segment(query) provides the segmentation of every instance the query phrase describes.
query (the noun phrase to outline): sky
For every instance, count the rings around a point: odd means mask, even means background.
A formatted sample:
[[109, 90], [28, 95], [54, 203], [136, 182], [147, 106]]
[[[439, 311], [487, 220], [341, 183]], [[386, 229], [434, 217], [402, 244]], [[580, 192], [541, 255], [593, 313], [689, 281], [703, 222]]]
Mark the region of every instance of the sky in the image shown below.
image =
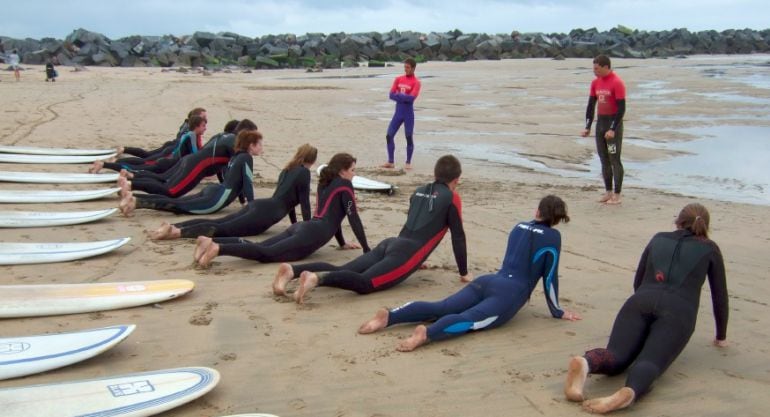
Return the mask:
[[694, 32], [703, 30], [750, 29], [761, 30], [770, 28], [770, 1], [764, 0], [546, 0], [542, 1], [528, 0], [303, 0], [131, 0], [124, 2], [109, 0], [17, 0], [4, 2], [0, 24], [0, 36], [40, 39], [47, 37], [63, 39], [78, 27], [100, 33], [112, 39], [135, 35], [190, 35], [197, 31], [214, 32], [231, 32], [250, 37], [278, 34], [386, 32], [390, 31], [443, 32], [458, 29], [465, 33], [508, 34], [515, 30], [521, 32], [567, 33], [575, 28], [608, 30], [620, 24], [633, 29], [656, 31], [684, 28]]

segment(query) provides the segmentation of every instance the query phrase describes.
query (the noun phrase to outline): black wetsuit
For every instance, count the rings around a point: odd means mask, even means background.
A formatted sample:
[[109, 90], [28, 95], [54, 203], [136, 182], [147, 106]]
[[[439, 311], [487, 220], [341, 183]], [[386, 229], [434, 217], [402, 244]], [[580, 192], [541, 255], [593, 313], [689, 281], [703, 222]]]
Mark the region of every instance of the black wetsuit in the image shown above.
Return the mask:
[[241, 238], [215, 238], [214, 242], [220, 244], [219, 255], [235, 256], [262, 262], [285, 262], [294, 261], [305, 258], [323, 246], [334, 236], [340, 246], [344, 246], [345, 242], [341, 228], [341, 221], [347, 216], [352, 229], [365, 253], [370, 251], [363, 226], [357, 211], [353, 186], [349, 180], [338, 177], [322, 189], [318, 186], [316, 212], [311, 220], [294, 224], [281, 233], [260, 243], [253, 243]]
[[406, 279], [419, 268], [441, 241], [447, 230], [451, 230], [454, 255], [461, 276], [467, 274], [467, 263], [466, 244], [461, 214], [461, 198], [443, 183], [435, 182], [418, 188], [411, 196], [407, 220], [398, 237], [386, 238], [373, 250], [340, 267], [321, 262], [292, 266], [297, 277], [302, 271], [334, 271], [319, 275], [319, 286], [328, 286], [346, 289], [362, 294], [383, 290], [396, 285]]
[[139, 171], [147, 171], [160, 173], [164, 172], [174, 166], [184, 156], [196, 153], [201, 147], [201, 138], [196, 136], [194, 132], [188, 131], [179, 138], [169, 142], [160, 151], [143, 158], [138, 157], [130, 158], [122, 158], [113, 163], [107, 162], [103, 163], [103, 168], [118, 171], [125, 169], [132, 172]]
[[234, 153], [233, 147], [229, 137], [224, 137], [221, 141], [206, 147], [195, 153], [182, 158], [173, 168], [161, 174], [157, 174], [144, 171], [135, 172], [131, 184], [132, 190], [144, 191], [150, 194], [158, 194], [173, 197], [182, 196], [194, 188], [205, 177], [214, 175], [226, 166]]
[[674, 232], [658, 233], [649, 243], [641, 257], [634, 281], [635, 292], [625, 303], [618, 314], [606, 349], [593, 349], [585, 353], [590, 373], [614, 375], [628, 369], [626, 386], [634, 390], [637, 398], [647, 392], [655, 379], [660, 376], [677, 357], [687, 344], [695, 328], [702, 286], [708, 276], [716, 325], [716, 339], [725, 340], [728, 317], [728, 297], [724, 264], [720, 250], [714, 241], [696, 237], [689, 230], [678, 230]]
[[[131, 155], [135, 157], [147, 159], [145, 158], [158, 159], [169, 155], [179, 141], [182, 136], [189, 131], [189, 126], [186, 119], [180, 126], [175, 139], [166, 142], [158, 148], [151, 150], [147, 150], [137, 147], [124, 147], [123, 154]], [[124, 159], [129, 160], [133, 158], [121, 158], [119, 161]]]
[[301, 165], [288, 171], [283, 170], [279, 176], [278, 184], [272, 197], [254, 200], [237, 212], [218, 219], [195, 219], [175, 224], [181, 231], [181, 237], [188, 238], [194, 238], [198, 236], [221, 237], [235, 237], [259, 235], [288, 214], [292, 224], [297, 222], [295, 207], [300, 204], [303, 220], [308, 221], [311, 217], [309, 197], [311, 175], [309, 170]]
[[153, 194], [141, 195], [136, 195], [136, 209], [150, 209], [191, 214], [209, 214], [219, 211], [231, 203], [239, 196], [244, 201], [252, 202], [254, 196], [252, 183], [253, 175], [253, 157], [247, 152], [240, 152], [230, 158], [222, 184], [209, 184], [198, 194], [176, 198]]

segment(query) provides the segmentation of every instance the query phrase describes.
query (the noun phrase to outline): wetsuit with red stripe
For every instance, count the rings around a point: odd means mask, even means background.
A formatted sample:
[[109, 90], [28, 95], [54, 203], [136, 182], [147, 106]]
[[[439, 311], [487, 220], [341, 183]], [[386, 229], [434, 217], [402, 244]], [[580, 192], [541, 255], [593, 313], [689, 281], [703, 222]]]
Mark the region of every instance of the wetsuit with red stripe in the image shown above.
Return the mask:
[[143, 171], [135, 172], [131, 184], [132, 190], [144, 191], [150, 194], [158, 194], [173, 197], [182, 196], [194, 188], [203, 178], [216, 174], [227, 165], [234, 153], [231, 141], [224, 136], [222, 140], [205, 147], [195, 154], [185, 156], [171, 169], [164, 173], [159, 174]]
[[370, 251], [366, 238], [364, 229], [356, 208], [355, 195], [351, 181], [338, 177], [321, 190], [319, 186], [316, 212], [311, 220], [294, 224], [281, 233], [260, 243], [254, 243], [241, 238], [215, 238], [214, 242], [219, 244], [219, 255], [234, 256], [264, 262], [288, 262], [303, 259], [322, 247], [334, 236], [340, 246], [344, 246], [345, 242], [340, 225], [343, 219], [347, 216], [352, 229], [365, 253]]
[[319, 275], [319, 286], [328, 286], [350, 290], [361, 294], [365, 294], [390, 288], [405, 280], [419, 268], [441, 241], [447, 230], [451, 231], [454, 255], [460, 275], [467, 275], [467, 262], [466, 243], [461, 214], [461, 200], [458, 194], [449, 189], [446, 184], [435, 182], [418, 188], [410, 199], [410, 206], [406, 223], [397, 237], [385, 239], [373, 250], [342, 266], [336, 266], [323, 262], [297, 265], [292, 266], [297, 277], [302, 271], [332, 271]]
[[181, 237], [188, 238], [194, 238], [198, 236], [221, 237], [235, 237], [259, 235], [270, 227], [278, 222], [288, 214], [291, 224], [297, 223], [295, 207], [300, 204], [303, 221], [311, 220], [311, 212], [309, 198], [311, 174], [305, 166], [300, 165], [289, 170], [283, 170], [279, 176], [278, 184], [272, 197], [252, 200], [248, 205], [237, 212], [218, 219], [194, 219], [174, 224], [181, 231]]
[[159, 173], [164, 172], [174, 166], [184, 156], [196, 153], [201, 147], [203, 138], [190, 130], [181, 136], [179, 140], [168, 142], [169, 146], [162, 148], [160, 152], [149, 156], [145, 158], [126, 158], [120, 159], [113, 163], [107, 162], [103, 163], [103, 168], [118, 171], [125, 169], [132, 172], [142, 170]]

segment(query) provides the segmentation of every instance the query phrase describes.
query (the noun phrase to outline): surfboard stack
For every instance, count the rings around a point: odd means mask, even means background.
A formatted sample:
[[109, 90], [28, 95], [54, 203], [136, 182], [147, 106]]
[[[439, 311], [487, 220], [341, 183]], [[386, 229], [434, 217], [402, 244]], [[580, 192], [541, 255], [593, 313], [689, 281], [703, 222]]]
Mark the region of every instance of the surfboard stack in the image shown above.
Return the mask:
[[[3, 417], [107, 415], [114, 416], [149, 416], [168, 410], [198, 398], [213, 389], [220, 380], [217, 370], [205, 367], [185, 367], [38, 385], [0, 388], [0, 413]], [[193, 290], [194, 284], [191, 280], [165, 280], [80, 284], [0, 285], [0, 320], [5, 319], [84, 313], [133, 307], [161, 302], [179, 297]], [[128, 337], [137, 328], [132, 324], [39, 335], [0, 337], [0, 380], [15, 378], [68, 366], [91, 358], [112, 348]], [[55, 243], [0, 242], [0, 265], [13, 265], [71, 261], [108, 253], [126, 244], [131, 239], [126, 237], [104, 241]], [[84, 211], [24, 211], [0, 210], [0, 227], [13, 228], [63, 226], [97, 221], [112, 215], [117, 209]], [[0, 146], [0, 163], [85, 163], [114, 156], [110, 151]], [[96, 199], [117, 193], [117, 187], [97, 190], [60, 191], [56, 190], [0, 190], [0, 203], [56, 203]], [[115, 182], [118, 174], [66, 174], [51, 172], [16, 172], [0, 171], [0, 181], [61, 184]]]

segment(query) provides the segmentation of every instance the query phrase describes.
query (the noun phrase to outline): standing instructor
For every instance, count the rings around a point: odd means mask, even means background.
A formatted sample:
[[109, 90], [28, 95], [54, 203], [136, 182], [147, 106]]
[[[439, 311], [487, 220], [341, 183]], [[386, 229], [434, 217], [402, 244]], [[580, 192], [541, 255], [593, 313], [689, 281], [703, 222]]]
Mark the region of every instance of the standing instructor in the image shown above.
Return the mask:
[[395, 112], [390, 123], [386, 134], [388, 158], [387, 162], [380, 167], [386, 168], [395, 168], [394, 159], [395, 147], [394, 138], [400, 127], [403, 123], [407, 142], [405, 170], [411, 169], [411, 162], [414, 149], [413, 137], [414, 123], [414, 111], [413, 104], [420, 92], [421, 84], [417, 77], [414, 74], [417, 65], [415, 59], [409, 58], [404, 61], [404, 69], [405, 75], [397, 77], [394, 81], [390, 90], [389, 98], [396, 102]]
[[596, 77], [591, 83], [589, 99], [586, 111], [586, 125], [580, 136], [588, 137], [594, 117], [595, 108], [598, 104], [598, 114], [595, 134], [597, 151], [600, 159], [605, 187], [605, 194], [598, 200], [603, 203], [616, 205], [621, 203], [621, 193], [624, 170], [621, 161], [621, 154], [623, 130], [623, 119], [626, 107], [625, 103], [626, 93], [625, 85], [622, 79], [612, 71], [610, 58], [604, 55], [599, 55], [593, 59], [593, 71]]

